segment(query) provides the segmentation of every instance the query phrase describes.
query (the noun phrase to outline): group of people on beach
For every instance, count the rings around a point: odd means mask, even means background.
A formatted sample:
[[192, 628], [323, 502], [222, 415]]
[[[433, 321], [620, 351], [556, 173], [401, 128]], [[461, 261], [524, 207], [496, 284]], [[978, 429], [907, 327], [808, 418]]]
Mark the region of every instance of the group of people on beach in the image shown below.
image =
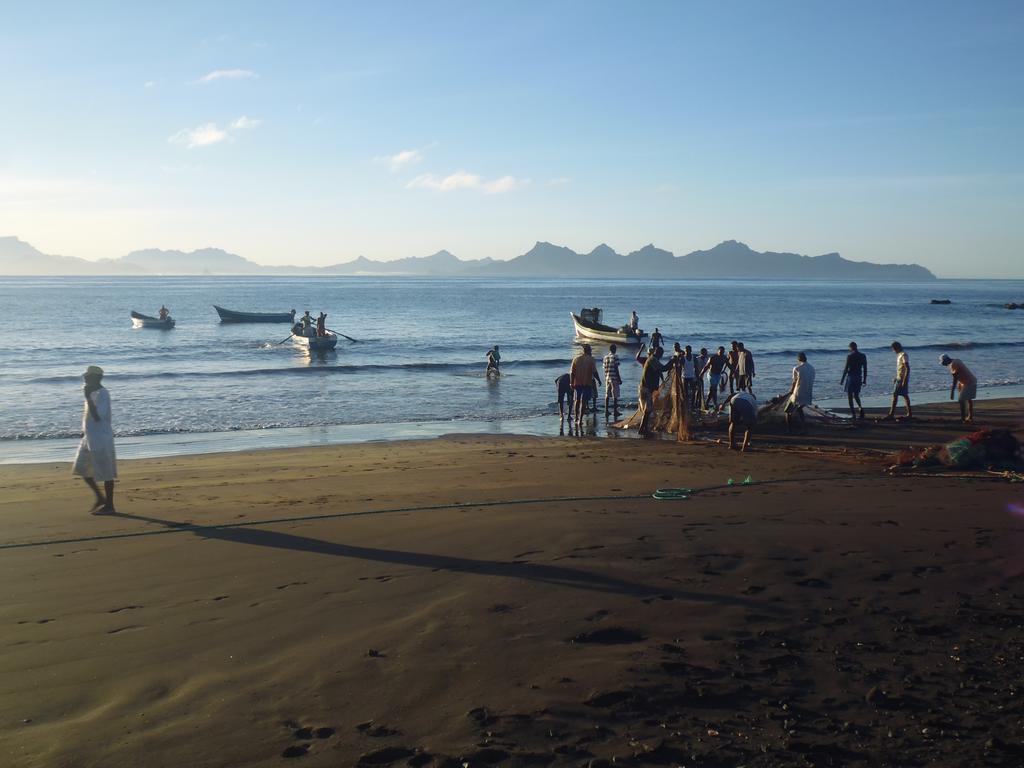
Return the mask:
[[[744, 434], [741, 450], [749, 446], [750, 432], [756, 424], [759, 405], [754, 389], [756, 370], [753, 354], [738, 339], [731, 342], [729, 352], [723, 345], [711, 354], [705, 347], [695, 354], [691, 345], [673, 344], [673, 355], [665, 361], [664, 337], [656, 327], [651, 336], [651, 347], [641, 344], [635, 359], [642, 367], [638, 389], [639, 433], [648, 435], [655, 394], [669, 375], [676, 371], [681, 379], [683, 400], [691, 413], [720, 412], [729, 407], [729, 445], [735, 449], [735, 433], [741, 429]], [[561, 375], [555, 380], [560, 419], [564, 421], [567, 403], [570, 420], [580, 427], [587, 413], [597, 413], [597, 397], [602, 381], [591, 345], [583, 343], [580, 354], [572, 360], [569, 372]], [[816, 370], [801, 351], [791, 374], [790, 390], [769, 402], [773, 406], [782, 402], [787, 431], [802, 430], [806, 427], [805, 409], [812, 404]], [[840, 380], [847, 397], [852, 422], [866, 417], [860, 395], [868, 375], [867, 356], [859, 350], [856, 342], [851, 342]], [[949, 368], [952, 376], [950, 400], [959, 393], [961, 420], [966, 423], [973, 420], [973, 402], [976, 396], [977, 379], [963, 361], [943, 354], [939, 363]], [[890, 409], [882, 421], [896, 420], [896, 408], [901, 397], [906, 407], [905, 419], [912, 418], [909, 357], [900, 342], [893, 342], [891, 348], [897, 357]], [[619, 417], [619, 399], [622, 380], [617, 345], [611, 344], [603, 362], [606, 419]]]
[[[753, 354], [740, 341], [732, 341], [728, 353], [722, 345], [712, 354], [704, 347], [695, 355], [690, 345], [674, 344], [672, 358], [663, 362], [662, 334], [656, 327], [649, 352], [642, 343], [635, 358], [642, 367], [638, 389], [641, 434], [646, 435], [655, 396], [665, 377], [677, 370], [682, 382], [684, 399], [690, 412], [729, 410], [729, 447], [734, 449], [736, 432], [743, 431], [742, 451], [748, 449], [751, 432], [756, 425], [759, 405], [753, 390], [755, 371]], [[114, 485], [117, 475], [110, 395], [102, 383], [105, 371], [92, 364], [83, 375], [84, 386], [83, 435], [73, 464], [73, 473], [82, 477], [95, 495], [94, 514], [114, 514]], [[620, 418], [619, 403], [622, 380], [617, 345], [612, 343], [602, 361], [603, 381], [590, 344], [583, 344], [580, 353], [572, 361], [569, 371], [555, 379], [560, 419], [564, 421], [567, 403], [570, 418], [579, 427], [589, 412], [597, 413], [597, 394], [604, 383], [605, 418]], [[801, 351], [793, 368], [790, 391], [772, 401], [775, 405], [784, 398], [787, 430], [805, 427], [804, 409], [811, 405], [816, 371]], [[975, 375], [962, 360], [943, 354], [939, 361], [951, 374], [950, 400], [958, 394], [961, 422], [972, 422], [978, 381]], [[848, 398], [851, 420], [866, 418], [859, 393], [867, 380], [867, 357], [852, 341], [840, 379]], [[898, 340], [890, 345], [897, 358], [890, 409], [882, 421], [895, 420], [899, 398], [904, 399], [907, 419], [912, 418], [909, 355]], [[497, 344], [487, 352], [487, 376], [500, 376], [500, 355]], [[312, 336], [312, 318], [307, 310], [297, 329]], [[321, 313], [316, 322], [316, 333], [323, 336], [326, 314]], [[727, 386], [730, 394], [719, 404], [719, 394], [724, 394]]]

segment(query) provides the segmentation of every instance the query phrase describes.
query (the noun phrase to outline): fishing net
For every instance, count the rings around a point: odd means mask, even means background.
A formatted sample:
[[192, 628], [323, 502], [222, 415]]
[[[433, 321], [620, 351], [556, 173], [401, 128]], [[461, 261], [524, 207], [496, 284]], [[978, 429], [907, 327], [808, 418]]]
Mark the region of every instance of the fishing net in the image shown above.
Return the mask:
[[[657, 433], [674, 434], [678, 440], [683, 441], [690, 438], [690, 413], [686, 403], [682, 379], [678, 368], [673, 367], [667, 379], [654, 394], [652, 406], [647, 417], [647, 431], [652, 434]], [[639, 409], [630, 416], [611, 425], [619, 429], [640, 429], [643, 416]]]
[[982, 468], [1005, 469], [1014, 469], [1022, 466], [1021, 445], [1015, 435], [1007, 429], [985, 429], [970, 434], [961, 436], [944, 444], [929, 446], [922, 449], [908, 449], [896, 455], [896, 465], [901, 466], [920, 467], [940, 466], [958, 469], [977, 469]]

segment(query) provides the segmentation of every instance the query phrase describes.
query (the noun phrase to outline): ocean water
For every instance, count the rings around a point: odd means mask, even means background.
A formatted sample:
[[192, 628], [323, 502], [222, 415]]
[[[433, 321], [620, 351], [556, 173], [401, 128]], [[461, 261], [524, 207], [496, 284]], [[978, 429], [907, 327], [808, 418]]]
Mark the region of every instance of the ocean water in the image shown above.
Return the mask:
[[[882, 403], [890, 389], [895, 361], [888, 344], [898, 338], [910, 352], [913, 398], [918, 401], [943, 399], [948, 393], [948, 372], [936, 362], [943, 351], [965, 359], [987, 395], [1018, 394], [1024, 381], [1024, 311], [1004, 310], [1002, 303], [1024, 300], [1024, 281], [948, 281], [892, 284], [748, 281], [368, 278], [208, 278], [0, 278], [0, 461], [59, 455], [81, 432], [81, 373], [90, 363], [104, 367], [113, 400], [116, 433], [134, 445], [169, 446], [168, 435], [205, 435], [206, 445], [274, 444], [275, 429], [298, 444], [326, 430], [358, 439], [449, 431], [471, 424], [502, 432], [558, 430], [553, 379], [566, 370], [577, 349], [569, 312], [584, 306], [602, 306], [607, 324], [620, 325], [635, 307], [646, 331], [658, 326], [668, 341], [712, 348], [738, 338], [753, 352], [757, 368], [756, 391], [766, 397], [786, 390], [797, 351], [805, 351], [817, 371], [816, 400], [827, 403], [843, 396], [838, 382], [849, 340], [856, 340], [869, 359], [868, 400]], [[358, 339], [358, 344], [341, 340], [335, 353], [313, 357], [286, 340], [288, 325], [221, 325], [214, 303], [244, 311], [327, 311], [329, 327]], [[128, 315], [132, 309], [154, 315], [163, 302], [178, 322], [174, 331], [134, 329]], [[634, 401], [639, 367], [621, 350], [624, 399]], [[485, 352], [493, 343], [501, 346], [503, 376], [498, 381], [484, 378]], [[931, 298], [952, 298], [951, 306], [930, 305]]]

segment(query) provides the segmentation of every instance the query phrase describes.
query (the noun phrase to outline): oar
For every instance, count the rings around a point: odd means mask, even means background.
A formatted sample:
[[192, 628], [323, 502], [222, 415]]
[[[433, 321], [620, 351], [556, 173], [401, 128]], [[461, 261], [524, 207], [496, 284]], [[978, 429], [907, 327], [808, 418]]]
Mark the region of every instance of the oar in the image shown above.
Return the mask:
[[282, 344], [290, 339], [295, 334], [290, 333], [289, 336], [279, 342], [278, 342], [274, 345], [278, 345]]
[[339, 336], [341, 336], [354, 343], [358, 343], [359, 341], [345, 334], [329, 328], [326, 328], [326, 330]]

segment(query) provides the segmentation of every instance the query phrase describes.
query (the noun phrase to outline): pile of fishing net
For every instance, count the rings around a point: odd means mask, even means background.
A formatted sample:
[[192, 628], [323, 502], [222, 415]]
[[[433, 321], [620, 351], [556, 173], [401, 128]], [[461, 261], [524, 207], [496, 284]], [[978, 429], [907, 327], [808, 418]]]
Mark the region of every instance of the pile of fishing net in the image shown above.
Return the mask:
[[964, 470], [969, 469], [981, 469], [1012, 470], [1022, 466], [1021, 445], [1018, 439], [1009, 429], [984, 429], [957, 438], [943, 445], [935, 445], [920, 449], [909, 449], [898, 454], [896, 464], [902, 467], [916, 467], [939, 466]]

